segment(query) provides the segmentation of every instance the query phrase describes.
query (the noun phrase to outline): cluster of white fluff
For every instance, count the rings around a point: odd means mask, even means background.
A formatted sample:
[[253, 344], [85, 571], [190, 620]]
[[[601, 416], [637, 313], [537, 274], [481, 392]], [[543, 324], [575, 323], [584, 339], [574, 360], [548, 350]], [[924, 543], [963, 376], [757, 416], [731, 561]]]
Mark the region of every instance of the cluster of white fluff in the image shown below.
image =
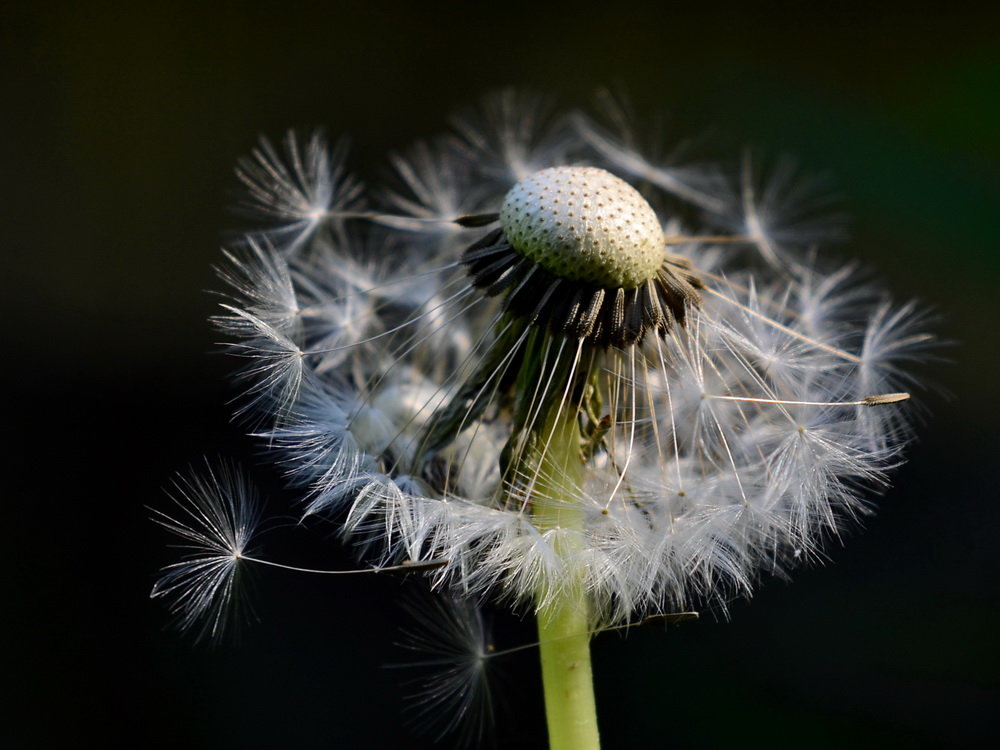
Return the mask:
[[[436, 582], [478, 596], [504, 595], [529, 606], [543, 605], [568, 581], [584, 580], [597, 619], [613, 624], [647, 611], [664, 612], [693, 600], [746, 592], [761, 572], [780, 574], [789, 564], [816, 556], [822, 540], [871, 507], [864, 495], [885, 488], [885, 472], [899, 463], [908, 432], [904, 366], [927, 340], [911, 306], [896, 307], [817, 249], [827, 225], [796, 202], [784, 167], [769, 189], [748, 162], [732, 181], [723, 170], [644, 156], [629, 133], [579, 112], [551, 117], [541, 100], [506, 91], [456, 120], [452, 132], [392, 157], [389, 187], [365, 190], [344, 168], [344, 154], [315, 137], [301, 144], [290, 134], [282, 150], [264, 143], [238, 170], [260, 224], [230, 251], [221, 272], [232, 294], [217, 322], [244, 361], [245, 410], [272, 459], [303, 492], [306, 513], [327, 516], [379, 563], [433, 562]], [[515, 427], [497, 386], [510, 364], [510, 317], [471, 283], [461, 262], [462, 251], [489, 231], [454, 219], [497, 210], [513, 184], [539, 170], [558, 165], [600, 166], [633, 184], [655, 208], [668, 239], [667, 252], [685, 256], [703, 285], [701, 306], [688, 309], [686, 322], [624, 348], [607, 348], [593, 367], [610, 427], [586, 455], [584, 474], [565, 497], [547, 499], [583, 510], [583, 529], [537, 528], [529, 508], [533, 483], [522, 477], [501, 483], [500, 456]], [[465, 408], [465, 421], [423, 464], [431, 415], [448, 408]], [[581, 342], [552, 337], [562, 356], [576, 362]]]

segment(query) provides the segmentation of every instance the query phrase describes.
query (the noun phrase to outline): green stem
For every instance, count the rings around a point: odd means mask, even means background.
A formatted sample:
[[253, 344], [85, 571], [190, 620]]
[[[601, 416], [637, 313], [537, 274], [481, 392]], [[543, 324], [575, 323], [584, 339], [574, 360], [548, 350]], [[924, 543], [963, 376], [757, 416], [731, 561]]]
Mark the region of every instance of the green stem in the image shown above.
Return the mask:
[[541, 661], [550, 750], [599, 750], [599, 742], [589, 645], [590, 636], [586, 597], [573, 598], [567, 597], [538, 615], [539, 646]]
[[[589, 645], [591, 628], [588, 597], [583, 584], [582, 573], [571, 563], [567, 566], [571, 580], [561, 581], [556, 588], [560, 593], [538, 612], [539, 643], [550, 750], [599, 750], [599, 739]], [[578, 418], [580, 405], [555, 398], [552, 402], [539, 435], [541, 444], [545, 446], [536, 457], [539, 477], [533, 499], [533, 515], [536, 526], [543, 531], [557, 528], [573, 531], [583, 531], [583, 512], [572, 499], [578, 490], [582, 476], [581, 436]], [[569, 562], [573, 559], [580, 541], [571, 534], [556, 538], [556, 552]]]

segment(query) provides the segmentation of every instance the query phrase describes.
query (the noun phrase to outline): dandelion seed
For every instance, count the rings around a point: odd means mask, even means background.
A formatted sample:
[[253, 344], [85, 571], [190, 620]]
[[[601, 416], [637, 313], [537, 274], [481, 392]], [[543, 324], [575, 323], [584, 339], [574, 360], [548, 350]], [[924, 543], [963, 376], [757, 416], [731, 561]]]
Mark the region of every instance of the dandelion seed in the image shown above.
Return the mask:
[[222, 305], [231, 314], [225, 318], [224, 328], [239, 330], [245, 341], [229, 343], [228, 349], [234, 354], [248, 361], [238, 374], [238, 378], [247, 384], [243, 392], [243, 402], [236, 413], [253, 422], [273, 416], [275, 422], [281, 422], [298, 398], [304, 381], [311, 371], [305, 369], [304, 358], [305, 354], [295, 341], [272, 324], [245, 310], [229, 305]]
[[207, 462], [202, 474], [191, 473], [176, 477], [171, 495], [177, 507], [173, 516], [153, 509], [153, 520], [182, 540], [180, 547], [187, 551], [183, 561], [166, 566], [151, 593], [151, 597], [166, 599], [179, 627], [186, 631], [195, 631], [198, 639], [216, 640], [232, 625], [240, 620], [243, 604], [239, 583], [243, 560], [256, 533], [261, 519], [261, 502], [258, 494], [243, 474], [230, 464], [222, 463], [214, 466]]
[[272, 326], [276, 330], [288, 334], [294, 333], [297, 327], [300, 311], [296, 293], [287, 261], [284, 257], [274, 252], [272, 247], [265, 241], [259, 243], [252, 238], [247, 238], [246, 248], [238, 251], [224, 251], [227, 264], [216, 269], [220, 278], [231, 290], [231, 300], [243, 313], [213, 317], [218, 328], [229, 335], [241, 338], [254, 337], [259, 334], [259, 326], [249, 324], [245, 313]]
[[327, 218], [338, 218], [340, 214], [360, 209], [361, 185], [342, 167], [347, 145], [343, 142], [330, 150], [319, 133], [313, 134], [302, 147], [293, 132], [289, 131], [284, 140], [284, 157], [268, 139], [262, 138], [250, 157], [240, 160], [236, 174], [247, 189], [247, 197], [241, 207], [250, 216], [267, 220], [269, 225], [260, 234], [290, 252], [298, 248]]
[[747, 150], [743, 156], [738, 200], [732, 201], [726, 221], [736, 231], [744, 233], [755, 243], [765, 260], [779, 269], [796, 263], [795, 255], [786, 252], [786, 248], [798, 249], [811, 247], [819, 243], [845, 239], [844, 217], [830, 211], [833, 199], [829, 191], [828, 180], [820, 178], [797, 179], [795, 162], [786, 156], [777, 160], [765, 181], [755, 170], [751, 153]]
[[169, 493], [177, 508], [173, 514], [151, 508], [152, 520], [181, 540], [176, 546], [185, 551], [183, 560], [164, 567], [150, 594], [151, 598], [165, 600], [181, 631], [194, 631], [198, 640], [220, 640], [225, 633], [252, 613], [239, 580], [247, 563], [302, 573], [325, 575], [351, 575], [393, 572], [429, 571], [445, 565], [444, 561], [404, 562], [398, 565], [348, 570], [323, 570], [289, 565], [256, 557], [251, 546], [261, 527], [263, 506], [262, 498], [243, 472], [228, 462], [206, 462], [202, 473], [191, 472], [177, 476]]
[[[439, 741], [449, 734], [462, 746], [479, 747], [489, 736], [497, 719], [496, 694], [496, 660], [539, 648], [542, 644], [536, 641], [499, 649], [495, 645], [484, 612], [476, 603], [451, 592], [437, 593], [425, 592], [423, 596], [411, 596], [404, 599], [403, 607], [409, 619], [400, 627], [401, 639], [396, 645], [413, 654], [413, 659], [387, 665], [388, 668], [419, 672], [419, 676], [405, 680], [412, 691], [406, 708], [417, 731], [433, 735]], [[699, 613], [689, 612], [650, 615], [639, 621], [597, 629], [591, 635], [653, 625], [678, 625], [698, 620]]]
[[408, 681], [414, 688], [408, 707], [415, 729], [433, 735], [439, 741], [447, 735], [454, 735], [463, 746], [478, 747], [492, 728], [495, 716], [489, 673], [489, 660], [494, 650], [490, 633], [481, 610], [473, 602], [444, 594], [409, 599], [405, 606], [411, 622], [401, 630], [400, 647], [414, 654], [417, 658], [391, 667], [421, 671], [421, 676]]
[[497, 181], [504, 191], [520, 180], [541, 169], [564, 160], [576, 144], [567, 132], [568, 121], [553, 114], [554, 106], [548, 98], [539, 94], [507, 88], [484, 100], [479, 108], [468, 110], [453, 120], [456, 133], [452, 141], [462, 154], [464, 163], [469, 166], [481, 189], [491, 181]]
[[634, 130], [634, 121], [624, 103], [605, 92], [601, 98], [601, 112], [613, 125], [613, 130], [608, 130], [583, 113], [574, 113], [573, 124], [581, 138], [611, 167], [623, 176], [639, 181], [648, 181], [666, 193], [701, 209], [717, 214], [724, 212], [728, 206], [725, 200], [726, 183], [718, 171], [707, 166], [683, 164], [685, 145], [675, 147], [672, 154], [660, 157], [655, 153], [663, 144], [655, 141], [644, 147], [638, 143]]

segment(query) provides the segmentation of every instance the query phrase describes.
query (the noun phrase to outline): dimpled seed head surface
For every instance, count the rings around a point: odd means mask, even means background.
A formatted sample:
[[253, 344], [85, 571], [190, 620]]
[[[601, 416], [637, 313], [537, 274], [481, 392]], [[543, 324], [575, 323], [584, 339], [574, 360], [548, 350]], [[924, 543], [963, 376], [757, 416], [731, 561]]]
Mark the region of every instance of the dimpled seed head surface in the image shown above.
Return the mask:
[[506, 195], [500, 214], [500, 225], [514, 249], [558, 276], [611, 288], [633, 288], [653, 277], [663, 262], [665, 245], [662, 228], [652, 207], [632, 186], [603, 169], [588, 167], [554, 167], [537, 172], [516, 184]]

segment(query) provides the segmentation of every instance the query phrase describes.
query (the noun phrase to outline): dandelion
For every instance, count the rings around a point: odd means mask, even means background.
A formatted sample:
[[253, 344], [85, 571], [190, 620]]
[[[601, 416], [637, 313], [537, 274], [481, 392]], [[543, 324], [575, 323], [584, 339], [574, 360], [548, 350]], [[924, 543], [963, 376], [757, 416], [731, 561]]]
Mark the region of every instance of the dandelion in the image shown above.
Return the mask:
[[[469, 599], [494, 599], [536, 614], [551, 747], [590, 748], [598, 744], [588, 645], [592, 633], [701, 602], [721, 607], [733, 596], [749, 593], [759, 578], [816, 558], [825, 540], [873, 509], [869, 496], [883, 490], [909, 436], [906, 367], [930, 340], [913, 305], [893, 306], [878, 289], [815, 249], [828, 225], [814, 220], [810, 185], [797, 192], [784, 162], [771, 183], [746, 160], [732, 186], [717, 168], [648, 157], [621, 123], [613, 130], [578, 111], [559, 118], [534, 98], [506, 92], [458, 121], [453, 132], [392, 158], [398, 185], [369, 193], [361, 213], [360, 189], [313, 138], [305, 168], [293, 139], [287, 142], [288, 165], [267, 148], [241, 174], [274, 231], [251, 234], [221, 273], [233, 292], [218, 323], [250, 363], [241, 373], [255, 432], [304, 498], [304, 513], [327, 517], [379, 567], [426, 563], [432, 584]], [[324, 211], [308, 213], [318, 195]]]

